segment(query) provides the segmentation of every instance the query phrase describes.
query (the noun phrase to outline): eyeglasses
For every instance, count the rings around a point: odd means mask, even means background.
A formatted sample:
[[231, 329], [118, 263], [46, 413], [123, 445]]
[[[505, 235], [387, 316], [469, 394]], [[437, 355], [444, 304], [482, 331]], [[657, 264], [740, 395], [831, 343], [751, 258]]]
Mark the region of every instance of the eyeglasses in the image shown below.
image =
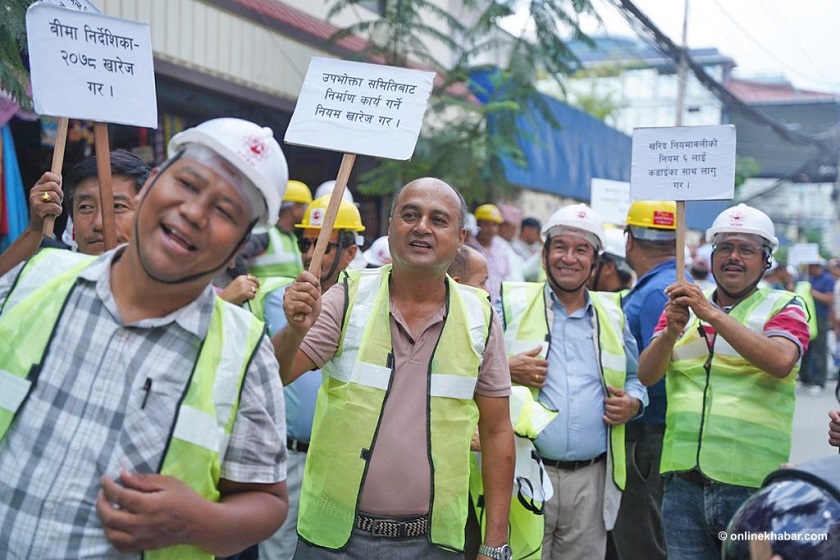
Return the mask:
[[714, 252], [724, 257], [729, 257], [737, 250], [738, 254], [744, 259], [752, 259], [762, 254], [762, 248], [758, 246], [754, 245], [739, 244], [737, 245], [729, 243], [722, 243], [714, 247]]
[[[298, 247], [301, 253], [307, 253], [316, 243], [317, 239], [306, 238], [302, 238], [298, 240]], [[329, 254], [333, 247], [337, 247], [340, 245], [337, 243], [329, 242], [326, 249], [325, 254]]]

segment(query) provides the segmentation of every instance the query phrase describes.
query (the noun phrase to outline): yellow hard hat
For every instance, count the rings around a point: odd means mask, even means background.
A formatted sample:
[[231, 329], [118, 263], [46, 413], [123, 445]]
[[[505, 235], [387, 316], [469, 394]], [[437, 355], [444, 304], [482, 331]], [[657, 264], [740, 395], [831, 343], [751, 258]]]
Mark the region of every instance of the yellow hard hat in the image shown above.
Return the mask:
[[[333, 228], [339, 230], [349, 230], [357, 232], [361, 232], [365, 230], [358, 208], [352, 203], [342, 199]], [[321, 229], [330, 199], [329, 195], [314, 200], [307, 208], [303, 218], [302, 222], [294, 226], [301, 229]]]
[[474, 213], [476, 220], [485, 220], [501, 224], [504, 220], [498, 207], [492, 204], [484, 204], [477, 207]]
[[628, 211], [626, 221], [627, 225], [638, 227], [671, 230], [676, 230], [676, 201], [634, 201], [631, 205]]
[[311, 192], [308, 186], [303, 182], [295, 180], [289, 180], [287, 183], [285, 194], [283, 198], [283, 202], [288, 202], [308, 204], [313, 200]]

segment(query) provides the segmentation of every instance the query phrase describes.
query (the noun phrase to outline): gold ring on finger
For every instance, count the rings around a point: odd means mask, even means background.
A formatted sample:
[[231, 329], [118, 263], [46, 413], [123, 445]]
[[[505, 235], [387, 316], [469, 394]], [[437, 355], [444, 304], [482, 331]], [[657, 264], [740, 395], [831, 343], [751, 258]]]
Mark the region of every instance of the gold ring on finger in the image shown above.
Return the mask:
[[44, 192], [41, 197], [41, 200], [44, 202], [51, 202], [51, 196], [49, 192]]

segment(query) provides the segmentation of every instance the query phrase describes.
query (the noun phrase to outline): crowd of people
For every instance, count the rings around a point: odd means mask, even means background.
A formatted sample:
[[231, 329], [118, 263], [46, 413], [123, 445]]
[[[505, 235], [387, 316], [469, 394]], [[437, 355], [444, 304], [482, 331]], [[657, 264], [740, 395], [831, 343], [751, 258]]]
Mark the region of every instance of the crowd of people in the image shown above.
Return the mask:
[[[832, 368], [826, 342], [830, 328], [840, 329], [840, 262], [811, 262], [801, 278], [773, 258], [779, 244], [772, 221], [757, 209], [741, 204], [723, 210], [705, 233], [706, 244], [689, 252], [687, 270], [677, 270], [677, 215], [674, 201], [633, 201], [623, 224], [607, 224], [586, 204], [563, 205], [542, 223], [511, 204], [481, 204], [471, 213], [458, 189], [437, 178], [416, 178], [394, 193], [386, 234], [363, 252], [365, 225], [351, 197], [341, 201], [319, 270], [310, 270], [328, 209], [332, 184], [317, 192], [290, 178], [285, 158], [270, 129], [240, 119], [213, 119], [172, 137], [168, 160], [152, 170], [126, 151], [111, 154], [118, 247], [105, 250], [95, 161], [83, 160], [63, 177], [46, 172], [30, 192], [31, 225], [0, 259], [0, 404], [0, 558], [288, 558], [720, 559], [722, 530], [768, 475], [789, 460], [798, 374], [805, 395], [821, 392]], [[73, 250], [42, 247], [42, 222], [66, 208]], [[840, 411], [830, 413], [829, 442], [840, 447]]]

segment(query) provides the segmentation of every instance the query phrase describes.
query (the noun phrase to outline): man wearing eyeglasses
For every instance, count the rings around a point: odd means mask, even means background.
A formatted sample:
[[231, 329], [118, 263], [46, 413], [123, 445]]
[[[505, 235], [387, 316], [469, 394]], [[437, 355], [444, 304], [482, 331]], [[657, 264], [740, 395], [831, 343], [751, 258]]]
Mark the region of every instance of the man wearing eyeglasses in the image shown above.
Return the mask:
[[[310, 443], [317, 393], [322, 381], [321, 371], [317, 369], [307, 372], [285, 387], [288, 461], [287, 468], [287, 480], [289, 491], [289, 512], [286, 521], [277, 533], [259, 546], [259, 557], [268, 560], [284, 560], [292, 558], [296, 550], [298, 505], [300, 496], [304, 467]], [[357, 255], [360, 233], [365, 230], [358, 208], [352, 203], [342, 200], [325, 254], [321, 262], [320, 283], [322, 294], [332, 287]], [[330, 200], [330, 195], [315, 199], [307, 208], [301, 222], [294, 225], [303, 231], [298, 243], [304, 266], [308, 270], [314, 255], [315, 247]], [[287, 325], [283, 309], [283, 297], [287, 286], [283, 285], [269, 294], [266, 299], [265, 318], [271, 336]]]
[[724, 532], [738, 507], [761, 485], [766, 475], [789, 460], [794, 404], [795, 375], [809, 342], [809, 330], [801, 302], [793, 292], [757, 287], [778, 244], [770, 217], [757, 209], [741, 204], [721, 212], [705, 236], [712, 243], [711, 266], [718, 287], [707, 297], [698, 286], [680, 280], [665, 289], [669, 298], [649, 345], [639, 358], [639, 379], [648, 386], [665, 376], [668, 404], [660, 471], [665, 477], [662, 518], [669, 560], [720, 558], [722, 542], [717, 535]]

